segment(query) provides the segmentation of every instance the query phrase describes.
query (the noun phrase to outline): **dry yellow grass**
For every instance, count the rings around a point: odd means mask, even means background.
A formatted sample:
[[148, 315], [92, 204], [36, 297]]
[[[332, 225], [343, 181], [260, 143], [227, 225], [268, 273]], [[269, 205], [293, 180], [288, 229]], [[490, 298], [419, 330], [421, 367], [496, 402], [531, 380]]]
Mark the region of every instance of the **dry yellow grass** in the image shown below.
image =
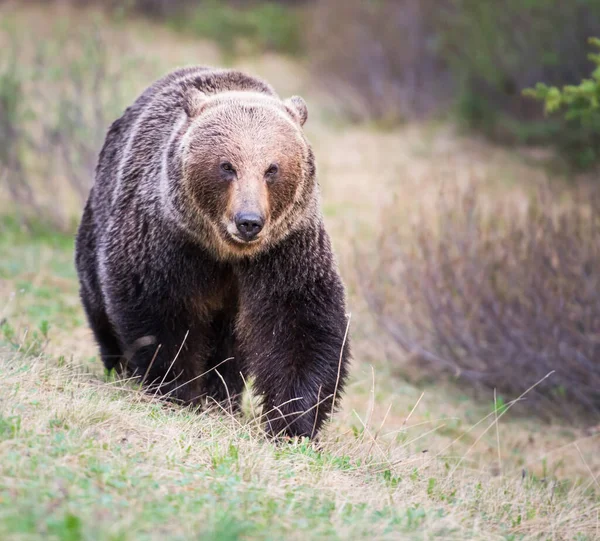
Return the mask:
[[[368, 313], [354, 270], [355, 247], [372, 241], [393, 196], [404, 205], [407, 213], [396, 218], [407, 221], [413, 206], [432, 206], [443, 182], [481, 182], [490, 192], [510, 190], [518, 200], [519, 179], [543, 179], [544, 172], [513, 153], [458, 135], [451, 126], [408, 125], [390, 132], [346, 125], [332, 118], [326, 102], [301, 66], [282, 58], [271, 55], [239, 61], [239, 67], [269, 80], [282, 95], [303, 94], [309, 105], [308, 132], [316, 151], [325, 214], [349, 292], [355, 360], [342, 408], [324, 434], [322, 450], [301, 442], [279, 449], [263, 439], [249, 401], [244, 418], [232, 418], [215, 411], [199, 414], [164, 406], [123, 383], [102, 381], [92, 339], [79, 306], [68, 241], [53, 244], [7, 232], [0, 244], [3, 250], [0, 289], [1, 314], [18, 333], [13, 342], [32, 345], [24, 331], [38, 324], [42, 307], [51, 326], [45, 356], [25, 357], [4, 350], [0, 357], [0, 536], [27, 539], [48, 535], [66, 539], [126, 539], [191, 538], [203, 533], [212, 538], [325, 538], [576, 539], [600, 539], [599, 501], [600, 433], [559, 424], [541, 426], [534, 420], [513, 417], [511, 410], [496, 423], [491, 395], [486, 405], [474, 403], [449, 385], [412, 384], [396, 376], [392, 367], [401, 357]], [[125, 35], [133, 53], [154, 60], [154, 72], [130, 75], [132, 98], [157, 76], [177, 66], [192, 63], [218, 65], [222, 61], [215, 45], [180, 38], [147, 22], [136, 22], [117, 30], [107, 23], [105, 32]], [[84, 25], [90, 14], [64, 8], [16, 7], [9, 4], [1, 9], [19, 26], [35, 33], [49, 31], [46, 21], [61, 16]], [[71, 517], [57, 526], [49, 519]], [[73, 527], [80, 537], [67, 537]], [[26, 532], [17, 536], [16, 523]]]

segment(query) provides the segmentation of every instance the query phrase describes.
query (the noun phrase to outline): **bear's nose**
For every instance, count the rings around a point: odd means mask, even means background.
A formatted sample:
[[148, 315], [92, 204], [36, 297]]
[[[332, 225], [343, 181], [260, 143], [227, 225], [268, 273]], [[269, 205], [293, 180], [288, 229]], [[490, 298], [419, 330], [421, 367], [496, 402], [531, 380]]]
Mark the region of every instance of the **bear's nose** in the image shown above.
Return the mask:
[[235, 223], [240, 235], [244, 240], [249, 241], [256, 237], [263, 227], [264, 221], [262, 217], [256, 214], [250, 213], [240, 213], [235, 216]]

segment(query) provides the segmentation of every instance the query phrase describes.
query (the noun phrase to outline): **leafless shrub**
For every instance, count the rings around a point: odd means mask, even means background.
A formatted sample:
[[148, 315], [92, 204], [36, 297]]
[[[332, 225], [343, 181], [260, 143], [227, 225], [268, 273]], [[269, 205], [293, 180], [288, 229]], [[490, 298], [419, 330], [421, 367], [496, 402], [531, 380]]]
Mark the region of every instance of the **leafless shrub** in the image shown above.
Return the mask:
[[0, 160], [3, 172], [0, 181], [24, 223], [41, 219], [61, 228], [70, 228], [73, 209], [79, 207], [87, 195], [92, 182], [97, 155], [109, 124], [120, 114], [126, 101], [123, 75], [129, 64], [122, 57], [114, 63], [115, 56], [108, 48], [127, 45], [111, 43], [99, 26], [91, 25], [75, 29], [57, 25], [50, 34], [36, 40], [13, 32], [5, 41], [11, 43], [0, 64]]
[[429, 0], [417, 2], [409, 0], [386, 0], [379, 2], [365, 2], [358, 0], [318, 0], [313, 8], [308, 38], [309, 58], [318, 77], [342, 103], [346, 113], [356, 120], [369, 120], [373, 118], [392, 121], [404, 118], [421, 117], [442, 105], [447, 101], [449, 76], [436, 50], [436, 37], [433, 21], [436, 3]]
[[471, 186], [467, 192], [445, 192], [438, 205], [435, 216], [420, 214], [415, 223], [414, 234], [407, 237], [396, 227], [393, 208], [388, 215], [373, 266], [369, 269], [362, 268], [364, 290], [370, 306], [382, 326], [399, 346], [417, 360], [422, 371], [435, 374], [449, 373], [473, 387], [493, 388], [511, 397], [518, 395], [552, 371], [553, 375], [528, 396], [527, 401], [538, 413], [559, 412], [571, 414], [574, 410], [600, 414], [600, 238], [600, 196], [592, 193], [588, 197], [572, 196], [565, 203], [548, 189], [519, 205], [514, 201], [488, 201]]

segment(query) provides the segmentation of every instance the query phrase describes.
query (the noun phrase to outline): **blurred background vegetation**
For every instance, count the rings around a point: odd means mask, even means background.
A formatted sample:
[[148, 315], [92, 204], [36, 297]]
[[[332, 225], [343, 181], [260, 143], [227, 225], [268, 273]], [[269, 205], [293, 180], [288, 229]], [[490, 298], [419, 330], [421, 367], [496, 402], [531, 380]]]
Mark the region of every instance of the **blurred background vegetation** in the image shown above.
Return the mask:
[[[600, 34], [600, 3], [596, 0], [500, 0], [284, 0], [280, 1], [156, 0], [103, 1], [73, 0], [75, 6], [101, 5], [118, 22], [137, 14], [164, 23], [178, 33], [216, 41], [228, 58], [271, 51], [297, 57], [313, 72], [314, 82], [334, 96], [340, 113], [348, 120], [388, 127], [413, 119], [449, 117], [466, 129], [507, 145], [546, 145], [555, 147], [570, 166], [587, 169], [598, 163], [600, 139], [600, 69], [595, 65], [589, 39]], [[85, 193], [95, 154], [109, 119], [115, 117], [123, 103], [118, 75], [110, 65], [101, 33], [77, 35], [77, 29], [61, 27], [46, 40], [33, 40], [5, 23], [4, 51], [0, 64], [0, 160], [11, 180], [8, 184], [15, 197], [32, 199], [25, 176], [24, 147], [52, 148], [59, 167], [81, 194]], [[533, 97], [546, 99], [549, 90], [579, 84], [586, 79], [587, 98], [580, 95], [564, 105], [572, 111], [562, 116], [559, 102], [545, 109]], [[36, 110], [26, 92], [38, 93], [37, 107], [48, 93], [26, 87], [29, 80], [39, 87], [68, 85], [51, 109]], [[36, 125], [37, 140], [31, 140], [31, 126]], [[537, 92], [523, 92], [540, 83]], [[63, 57], [59, 50], [71, 51]], [[579, 106], [585, 99], [589, 107]]]
[[[177, 48], [152, 49], [153, 35], [144, 42], [121, 30], [135, 28], [156, 34], [163, 30], [183, 39], [211, 42], [220, 52], [192, 60], [197, 63], [248, 66], [251, 58], [286, 57], [303, 72], [302, 88], [320, 99], [310, 103], [312, 119], [319, 110], [321, 131], [310, 133], [323, 141], [360, 129], [353, 152], [331, 143], [343, 162], [365, 161], [354, 169], [363, 184], [389, 167], [394, 181], [372, 186], [386, 202], [368, 216], [367, 223], [384, 214], [379, 238], [357, 232], [368, 252], [356, 278], [349, 264], [344, 272], [355, 298], [364, 298], [380, 329], [427, 373], [466, 381], [470, 387], [498, 389], [510, 396], [518, 395], [553, 370], [555, 376], [537, 389], [529, 403], [537, 413], [571, 415], [571, 408], [595, 417], [600, 411], [600, 200], [595, 194], [600, 153], [600, 59], [593, 38], [600, 36], [600, 0], [295, 0], [284, 1], [150, 0], [111, 1], [75, 0], [56, 4], [87, 14], [82, 18], [30, 16], [26, 10], [33, 2], [0, 2], [0, 184], [4, 213], [29, 232], [49, 226], [72, 233], [93, 178], [96, 157], [108, 126], [149, 82], [184, 62]], [[390, 134], [413, 124], [454, 126], [453, 140], [487, 141], [520, 157], [529, 146], [548, 158], [506, 180], [500, 197], [469, 189], [453, 199], [445, 194], [423, 214], [397, 200], [422, 202], [422, 187], [404, 193], [399, 173], [403, 135], [387, 155], [377, 154], [388, 142], [383, 136], [369, 147], [368, 133]], [[297, 82], [283, 64], [274, 63], [281, 91], [300, 92]], [[336, 178], [334, 157], [320, 170], [327, 189], [346, 180]], [[343, 198], [345, 216], [356, 223], [361, 202], [357, 194], [352, 202]], [[458, 176], [472, 165], [472, 154], [462, 153], [453, 172]], [[550, 178], [552, 187], [540, 190], [537, 171]], [[346, 225], [336, 214], [331, 220], [343, 232]], [[339, 248], [346, 236], [333, 236]], [[426, 130], [420, 144], [429, 146]]]
[[[327, 88], [341, 100], [340, 109], [353, 121], [373, 120], [385, 126], [410, 119], [450, 114], [467, 129], [476, 131], [505, 144], [541, 144], [556, 146], [571, 165], [586, 168], [597, 163], [600, 128], [596, 103], [583, 115], [546, 114], [536, 101], [523, 94], [523, 90], [541, 83], [557, 87], [577, 84], [591, 76], [594, 66], [588, 39], [600, 34], [600, 3], [596, 0], [421, 0], [284, 0], [267, 2], [254, 0], [142, 0], [114, 1], [72, 0], [72, 4], [80, 6], [101, 5], [119, 19], [138, 14], [164, 23], [179, 33], [215, 40], [228, 56], [274, 51], [303, 58], [315, 75], [315, 82]], [[4, 55], [1, 77], [2, 123], [11, 123], [23, 110], [14, 95], [21, 82], [15, 68], [15, 55]], [[96, 51], [89, 66], [78, 66], [77, 70], [98, 68]], [[14, 128], [3, 126], [0, 138]], [[598, 100], [598, 85], [593, 91]]]
[[494, 140], [509, 144], [554, 144], [573, 165], [587, 167], [597, 161], [599, 121], [546, 116], [537, 103], [522, 94], [523, 90], [541, 82], [554, 86], [573, 85], [590, 76], [593, 66], [589, 58], [588, 38], [600, 35], [600, 3], [596, 0], [421, 0], [312, 0], [269, 2], [246, 1], [220, 2], [216, 0], [194, 1], [130, 1], [129, 9], [166, 21], [174, 28], [197, 36], [215, 39], [231, 54], [245, 42], [246, 46], [305, 56], [320, 83], [346, 98], [345, 113], [355, 120], [369, 119], [388, 124], [411, 118], [452, 113], [467, 129], [478, 130]]

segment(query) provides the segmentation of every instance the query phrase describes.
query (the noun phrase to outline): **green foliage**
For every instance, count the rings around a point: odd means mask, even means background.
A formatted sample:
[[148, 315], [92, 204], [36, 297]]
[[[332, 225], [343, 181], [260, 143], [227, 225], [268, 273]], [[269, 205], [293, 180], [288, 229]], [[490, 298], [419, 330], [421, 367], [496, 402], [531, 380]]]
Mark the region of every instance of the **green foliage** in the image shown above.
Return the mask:
[[20, 430], [21, 424], [21, 418], [18, 416], [13, 416], [5, 417], [0, 414], [0, 441], [14, 438], [18, 436]]
[[242, 42], [256, 52], [271, 50], [289, 54], [296, 54], [300, 52], [301, 46], [300, 23], [297, 13], [283, 5], [271, 2], [260, 2], [246, 8], [237, 8], [217, 0], [205, 0], [196, 7], [171, 17], [171, 26], [178, 30], [182, 30], [200, 37], [213, 40], [229, 55], [237, 53]]
[[[600, 141], [600, 54], [589, 53], [588, 57], [596, 66], [589, 78], [585, 78], [577, 85], [567, 85], [560, 88], [540, 82], [533, 88], [525, 89], [523, 94], [544, 102], [545, 112], [551, 114], [563, 111], [565, 121], [579, 129], [582, 136], [578, 145], [571, 149], [577, 164], [581, 166], [589, 166], [600, 159], [599, 145]], [[600, 49], [600, 38], [590, 38], [588, 43]]]
[[57, 518], [49, 521], [48, 528], [49, 532], [63, 541], [79, 541], [84, 539], [82, 531], [82, 522], [80, 518], [68, 511], [63, 517]]
[[507, 411], [508, 406], [502, 396], [498, 396], [494, 404], [494, 409], [496, 414], [500, 415]]
[[441, 42], [440, 54], [448, 61], [455, 84], [455, 100], [458, 117], [468, 129], [475, 129], [500, 142], [525, 144], [557, 143], [576, 164], [587, 165], [589, 161], [589, 149], [593, 144], [590, 135], [598, 128], [581, 130], [581, 123], [570, 118], [562, 119], [544, 116], [539, 108], [522, 94], [522, 90], [543, 81], [552, 86], [574, 85], [589, 72], [589, 62], [587, 57], [586, 40], [600, 30], [600, 3], [595, 0], [577, 0], [569, 3], [558, 0], [507, 0], [500, 5], [496, 0], [451, 0], [437, 21]]

